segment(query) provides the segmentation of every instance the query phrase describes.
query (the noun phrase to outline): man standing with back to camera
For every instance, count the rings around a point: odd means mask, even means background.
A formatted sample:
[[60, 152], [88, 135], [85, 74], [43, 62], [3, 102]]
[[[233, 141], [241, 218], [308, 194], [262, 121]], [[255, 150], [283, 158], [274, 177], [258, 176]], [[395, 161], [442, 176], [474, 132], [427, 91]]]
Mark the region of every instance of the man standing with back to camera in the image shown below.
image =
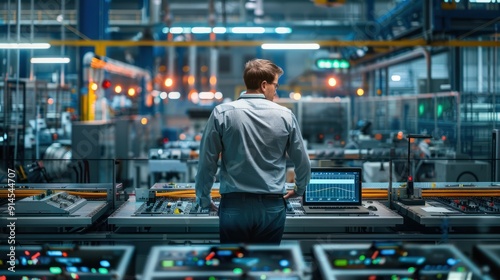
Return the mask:
[[[283, 235], [286, 216], [286, 207], [284, 199], [303, 195], [310, 178], [310, 163], [296, 118], [291, 110], [273, 102], [278, 86], [278, 79], [283, 73], [283, 69], [268, 60], [255, 59], [246, 63], [243, 76], [247, 92], [241, 94], [238, 100], [216, 106], [209, 117], [201, 142], [198, 169], [196, 177], [196, 195], [198, 204], [204, 208], [215, 207], [210, 195], [218, 167], [218, 161], [220, 155], [220, 193], [222, 197], [219, 208], [220, 243], [230, 243], [279, 244]], [[296, 187], [286, 193], [285, 183], [287, 154], [294, 164]]]

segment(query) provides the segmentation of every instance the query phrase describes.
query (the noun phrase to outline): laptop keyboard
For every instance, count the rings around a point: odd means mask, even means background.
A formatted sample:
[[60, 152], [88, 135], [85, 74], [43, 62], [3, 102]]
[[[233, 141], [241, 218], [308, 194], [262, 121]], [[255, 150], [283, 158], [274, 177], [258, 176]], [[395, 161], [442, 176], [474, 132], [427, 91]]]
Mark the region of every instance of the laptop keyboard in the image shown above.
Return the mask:
[[358, 209], [358, 207], [356, 206], [309, 206], [309, 209]]

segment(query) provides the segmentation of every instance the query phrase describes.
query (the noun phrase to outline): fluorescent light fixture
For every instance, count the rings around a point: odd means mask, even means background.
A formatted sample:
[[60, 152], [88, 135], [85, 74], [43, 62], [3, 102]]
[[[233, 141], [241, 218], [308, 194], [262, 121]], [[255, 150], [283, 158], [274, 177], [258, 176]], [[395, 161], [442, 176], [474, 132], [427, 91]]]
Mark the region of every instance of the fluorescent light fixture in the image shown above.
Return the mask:
[[169, 31], [170, 33], [175, 34], [182, 34], [184, 29], [183, 27], [171, 27]]
[[401, 76], [396, 74], [394, 74], [391, 76], [391, 80], [396, 82], [401, 81]]
[[223, 94], [220, 92], [215, 92], [215, 96], [214, 94], [215, 99], [218, 99], [219, 100], [223, 98]]
[[209, 99], [214, 99], [215, 95], [213, 92], [200, 92], [198, 97], [200, 98], [198, 99], [211, 100]]
[[0, 43], [0, 49], [46, 49], [50, 48], [50, 44], [46, 43]]
[[219, 34], [223, 34], [227, 32], [226, 28], [224, 27], [214, 27], [213, 30], [214, 33]]
[[277, 27], [276, 29], [275, 27], [275, 32], [279, 34], [288, 34], [292, 32], [292, 29], [287, 27]]
[[261, 45], [262, 50], [263, 49], [272, 50], [316, 50], [320, 48], [320, 45], [316, 43], [265, 43]]
[[239, 34], [260, 34], [265, 33], [265, 28], [261, 27], [233, 27], [231, 30], [232, 33]]
[[178, 92], [172, 91], [174, 92], [169, 92], [168, 94], [168, 98], [171, 99], [179, 99], [181, 96], [180, 92]]
[[66, 64], [70, 62], [70, 58], [64, 57], [40, 57], [36, 58], [34, 57], [30, 59], [30, 62], [34, 64]]
[[192, 27], [191, 32], [195, 34], [207, 34], [211, 33], [212, 29], [209, 27]]

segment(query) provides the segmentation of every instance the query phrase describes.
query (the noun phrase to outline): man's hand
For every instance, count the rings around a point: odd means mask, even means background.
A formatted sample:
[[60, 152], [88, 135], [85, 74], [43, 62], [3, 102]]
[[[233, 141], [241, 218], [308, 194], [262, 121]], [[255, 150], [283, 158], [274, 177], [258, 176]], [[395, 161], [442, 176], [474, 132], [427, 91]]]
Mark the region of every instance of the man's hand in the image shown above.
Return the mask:
[[211, 201], [210, 210], [211, 211], [218, 212], [218, 208], [216, 204], [215, 205], [214, 201]]
[[300, 197], [300, 196], [295, 193], [295, 190], [289, 190], [285, 196], [284, 194], [284, 199], [286, 199]]

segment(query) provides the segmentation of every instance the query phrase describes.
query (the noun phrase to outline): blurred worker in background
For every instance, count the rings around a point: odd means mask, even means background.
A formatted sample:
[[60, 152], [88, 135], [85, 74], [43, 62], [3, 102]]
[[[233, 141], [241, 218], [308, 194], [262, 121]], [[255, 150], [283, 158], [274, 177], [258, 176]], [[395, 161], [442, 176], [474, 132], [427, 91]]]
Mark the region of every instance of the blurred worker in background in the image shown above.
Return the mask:
[[[243, 76], [247, 91], [242, 93], [238, 100], [216, 106], [210, 116], [201, 140], [199, 163], [196, 178], [196, 192], [197, 202], [203, 207], [216, 207], [209, 196], [218, 167], [218, 161], [220, 156], [220, 193], [222, 197], [219, 207], [220, 243], [265, 243], [280, 244], [283, 233], [286, 215], [286, 199], [303, 195], [310, 178], [310, 163], [296, 117], [289, 109], [272, 102], [279, 86], [278, 81], [284, 70], [268, 60], [255, 59], [246, 63]], [[285, 180], [287, 155], [295, 165], [295, 189], [286, 192]]]

